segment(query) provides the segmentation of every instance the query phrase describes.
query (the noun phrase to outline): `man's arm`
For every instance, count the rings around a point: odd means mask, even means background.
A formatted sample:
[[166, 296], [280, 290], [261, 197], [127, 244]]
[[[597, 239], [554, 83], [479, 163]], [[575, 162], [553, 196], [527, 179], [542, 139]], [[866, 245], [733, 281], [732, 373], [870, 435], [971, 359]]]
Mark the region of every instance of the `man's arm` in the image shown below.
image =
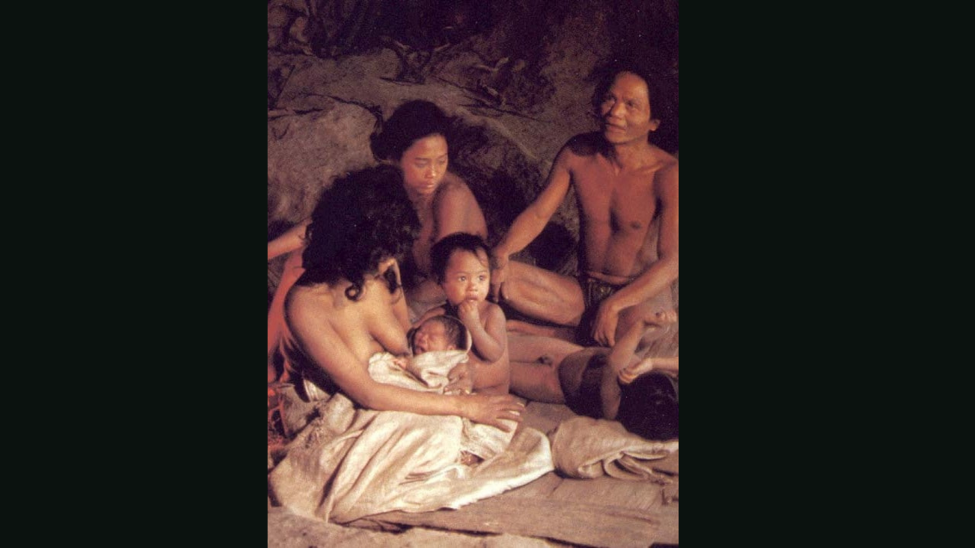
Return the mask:
[[660, 178], [656, 178], [656, 188], [661, 207], [658, 246], [658, 259], [634, 281], [614, 294], [602, 303], [598, 310], [594, 325], [593, 338], [603, 345], [614, 346], [620, 311], [643, 302], [666, 290], [678, 276], [678, 164], [663, 171]]
[[308, 225], [311, 223], [311, 219], [306, 219], [268, 243], [268, 262], [283, 254], [291, 252], [300, 248], [304, 245], [304, 239]]
[[558, 155], [544, 185], [544, 189], [532, 204], [517, 217], [503, 238], [492, 251], [490, 261], [492, 268], [491, 277], [490, 296], [495, 299], [506, 298], [503, 286], [508, 275], [508, 261], [510, 256], [524, 249], [541, 233], [568, 193], [571, 181], [571, 175], [569, 167], [572, 153], [566, 145]]

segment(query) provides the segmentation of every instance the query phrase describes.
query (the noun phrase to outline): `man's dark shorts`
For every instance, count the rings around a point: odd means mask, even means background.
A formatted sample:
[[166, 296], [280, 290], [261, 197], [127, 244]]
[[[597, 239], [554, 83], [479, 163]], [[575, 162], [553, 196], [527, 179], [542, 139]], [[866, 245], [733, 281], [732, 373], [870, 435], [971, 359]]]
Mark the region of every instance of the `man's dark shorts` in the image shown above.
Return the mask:
[[602, 345], [593, 339], [593, 326], [600, 304], [609, 297], [630, 283], [616, 285], [581, 274], [578, 278], [583, 294], [584, 304], [584, 311], [575, 334], [575, 343], [587, 347]]

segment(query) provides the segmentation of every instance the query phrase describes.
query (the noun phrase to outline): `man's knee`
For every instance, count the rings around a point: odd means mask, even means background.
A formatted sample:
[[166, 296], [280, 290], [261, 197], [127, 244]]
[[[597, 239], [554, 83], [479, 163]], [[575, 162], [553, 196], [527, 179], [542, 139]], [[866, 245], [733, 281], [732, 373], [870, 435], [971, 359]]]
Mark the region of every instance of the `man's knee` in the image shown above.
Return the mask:
[[576, 280], [527, 264], [511, 261], [509, 277], [505, 284], [505, 293], [506, 301], [519, 312], [548, 321], [567, 326], [574, 326], [580, 321], [584, 308], [583, 294]]

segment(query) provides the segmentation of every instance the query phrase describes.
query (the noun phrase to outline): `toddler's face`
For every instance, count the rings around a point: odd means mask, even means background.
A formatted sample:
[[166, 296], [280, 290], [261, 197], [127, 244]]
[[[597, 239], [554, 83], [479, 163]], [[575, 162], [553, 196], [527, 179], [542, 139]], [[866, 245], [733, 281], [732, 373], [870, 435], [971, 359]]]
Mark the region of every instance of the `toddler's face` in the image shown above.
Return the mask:
[[446, 351], [454, 348], [450, 344], [449, 340], [444, 327], [440, 322], [434, 321], [429, 321], [421, 325], [414, 334], [413, 341], [414, 354], [417, 355], [429, 351]]
[[441, 285], [449, 302], [455, 306], [467, 300], [479, 302], [484, 301], [488, 295], [490, 278], [488, 258], [484, 251], [478, 249], [478, 256], [466, 250], [455, 250], [446, 265], [444, 280]]

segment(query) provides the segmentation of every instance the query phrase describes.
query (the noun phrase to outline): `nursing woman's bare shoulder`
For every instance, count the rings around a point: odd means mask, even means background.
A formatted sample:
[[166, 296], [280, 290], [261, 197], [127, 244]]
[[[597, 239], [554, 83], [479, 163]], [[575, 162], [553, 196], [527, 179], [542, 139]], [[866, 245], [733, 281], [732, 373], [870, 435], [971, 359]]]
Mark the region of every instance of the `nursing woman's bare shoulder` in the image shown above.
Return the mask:
[[313, 335], [317, 337], [326, 333], [343, 332], [346, 328], [362, 324], [370, 312], [370, 308], [364, 303], [360, 303], [347, 299], [341, 286], [322, 283], [308, 286], [296, 285], [290, 290], [286, 298], [285, 309], [286, 321], [294, 333], [300, 337]]

